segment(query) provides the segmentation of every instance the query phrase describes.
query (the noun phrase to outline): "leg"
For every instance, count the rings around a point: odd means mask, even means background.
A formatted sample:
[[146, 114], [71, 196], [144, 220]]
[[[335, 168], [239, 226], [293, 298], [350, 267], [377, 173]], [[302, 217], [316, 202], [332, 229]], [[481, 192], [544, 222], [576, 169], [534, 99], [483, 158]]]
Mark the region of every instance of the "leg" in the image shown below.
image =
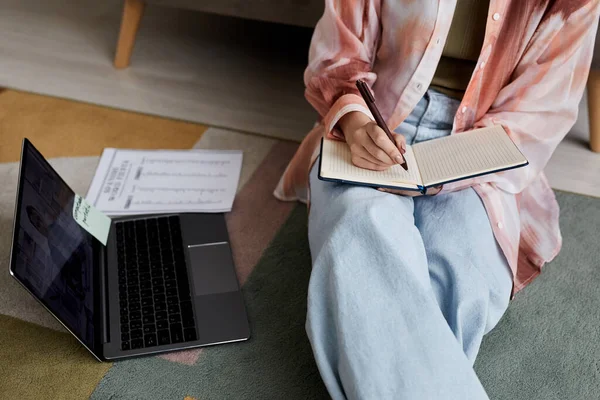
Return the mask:
[[138, 30], [143, 13], [145, 5], [142, 0], [125, 0], [121, 25], [114, 63], [115, 67], [120, 69], [128, 67], [130, 63], [130, 59]]
[[512, 287], [512, 274], [505, 258], [495, 239], [483, 204], [475, 191], [472, 188], [440, 196], [415, 198], [415, 221], [424, 241], [428, 260], [431, 283], [437, 300], [447, 322], [468, 358], [473, 363], [478, 352], [483, 336], [495, 326], [507, 308]]
[[466, 399], [487, 399], [486, 395], [468, 360], [441, 312], [431, 287], [424, 245], [414, 224], [412, 199], [379, 192], [373, 189], [327, 183], [318, 180], [314, 167], [311, 176], [311, 207], [309, 219], [309, 236], [313, 265], [309, 288], [306, 328], [321, 375], [333, 399], [349, 398]]
[[593, 152], [600, 152], [600, 70], [591, 70], [589, 75], [587, 87], [588, 93], [588, 108], [590, 131], [590, 146]]

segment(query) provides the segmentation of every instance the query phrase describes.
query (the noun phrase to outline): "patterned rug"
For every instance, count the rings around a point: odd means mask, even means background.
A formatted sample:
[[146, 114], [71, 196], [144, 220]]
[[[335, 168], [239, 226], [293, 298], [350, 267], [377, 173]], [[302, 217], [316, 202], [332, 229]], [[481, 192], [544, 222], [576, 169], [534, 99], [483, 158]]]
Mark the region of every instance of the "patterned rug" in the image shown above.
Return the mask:
[[[18, 164], [12, 151], [0, 165], [0, 255], [0, 399], [231, 399], [327, 399], [327, 394], [318, 374], [304, 330], [306, 307], [306, 290], [310, 273], [310, 253], [308, 248], [305, 206], [277, 202], [270, 194], [295, 148], [295, 144], [211, 128], [197, 134], [192, 140], [198, 148], [244, 149], [244, 163], [240, 188], [232, 211], [227, 218], [238, 276], [242, 284], [253, 336], [246, 342], [111, 363], [98, 363], [8, 275], [8, 259]], [[598, 243], [600, 220], [600, 199], [558, 192], [564, 241], [563, 251], [527, 289], [518, 294], [497, 328], [486, 337], [475, 366], [478, 374], [492, 399], [600, 399], [600, 346], [596, 340], [600, 335], [600, 297], [597, 290], [600, 283], [600, 250]], [[70, 157], [53, 159], [52, 163], [75, 190], [84, 194], [92, 177], [101, 147], [83, 154], [58, 152], [62, 146], [56, 146], [57, 155]], [[40, 125], [20, 123], [27, 136], [38, 130], [53, 131], [51, 119]], [[119, 137], [100, 139], [102, 146], [139, 147], [134, 143], [118, 144]], [[186, 148], [191, 132], [184, 140], [164, 142], [159, 147]], [[156, 132], [158, 141], [171, 137], [173, 126], [167, 126]], [[10, 133], [0, 115], [0, 135]], [[109, 111], [105, 116], [115, 130], [117, 122]], [[47, 151], [51, 151], [52, 143], [47, 142]]]

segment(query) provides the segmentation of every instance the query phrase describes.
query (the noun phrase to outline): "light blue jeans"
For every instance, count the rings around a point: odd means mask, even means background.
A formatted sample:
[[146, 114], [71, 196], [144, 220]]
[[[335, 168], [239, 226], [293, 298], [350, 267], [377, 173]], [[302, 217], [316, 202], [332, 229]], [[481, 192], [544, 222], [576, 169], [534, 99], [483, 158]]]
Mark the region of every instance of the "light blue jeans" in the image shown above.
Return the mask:
[[[508, 306], [512, 285], [512, 276], [506, 260], [494, 237], [484, 206], [472, 188], [449, 194], [411, 198], [380, 192], [371, 188], [324, 182], [317, 179], [317, 169], [311, 170], [311, 206], [309, 218], [309, 239], [313, 265], [308, 294], [307, 331], [319, 371], [333, 399], [487, 399], [486, 394], [472, 367], [484, 335], [496, 325]], [[409, 144], [449, 135], [459, 102], [431, 89], [396, 132], [405, 135]]]

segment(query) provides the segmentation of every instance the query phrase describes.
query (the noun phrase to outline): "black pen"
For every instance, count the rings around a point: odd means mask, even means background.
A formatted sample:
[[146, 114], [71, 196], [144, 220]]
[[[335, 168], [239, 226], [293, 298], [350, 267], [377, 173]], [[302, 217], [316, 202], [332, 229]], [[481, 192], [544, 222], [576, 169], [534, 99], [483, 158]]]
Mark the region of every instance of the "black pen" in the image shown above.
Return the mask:
[[[393, 136], [382, 117], [378, 109], [375, 104], [375, 100], [367, 84], [360, 79], [356, 81], [356, 85], [361, 95], [365, 101], [369, 109], [373, 115], [378, 126], [384, 131], [395, 146], [396, 144]], [[408, 172], [408, 168], [405, 157], [404, 161], [401, 165]], [[404, 153], [401, 149], [401, 153], [404, 154]]]

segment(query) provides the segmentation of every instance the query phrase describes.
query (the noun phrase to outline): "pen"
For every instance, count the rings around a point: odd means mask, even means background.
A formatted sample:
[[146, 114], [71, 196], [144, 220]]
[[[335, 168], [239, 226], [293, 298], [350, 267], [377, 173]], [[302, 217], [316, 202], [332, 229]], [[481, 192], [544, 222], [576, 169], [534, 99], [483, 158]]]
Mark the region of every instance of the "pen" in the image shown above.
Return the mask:
[[[375, 104], [375, 100], [369, 88], [365, 82], [360, 79], [356, 81], [356, 85], [361, 95], [365, 101], [369, 109], [373, 115], [378, 126], [384, 131], [395, 146], [396, 146], [395, 141], [392, 134], [387, 126]], [[404, 169], [404, 170], [408, 171], [408, 167], [405, 158], [404, 161], [401, 165]], [[401, 151], [403, 155], [405, 153]]]

